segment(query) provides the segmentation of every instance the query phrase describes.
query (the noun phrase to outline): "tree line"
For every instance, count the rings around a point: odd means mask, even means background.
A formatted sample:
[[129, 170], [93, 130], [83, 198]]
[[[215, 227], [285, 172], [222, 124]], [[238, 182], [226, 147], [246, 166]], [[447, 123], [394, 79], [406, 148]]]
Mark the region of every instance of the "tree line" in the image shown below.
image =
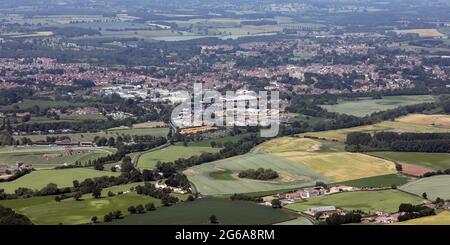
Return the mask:
[[450, 152], [450, 133], [407, 133], [385, 132], [378, 132], [373, 134], [358, 132], [352, 132], [347, 135], [346, 148], [348, 151], [357, 152], [382, 151], [411, 152], [426, 152], [445, 153]]

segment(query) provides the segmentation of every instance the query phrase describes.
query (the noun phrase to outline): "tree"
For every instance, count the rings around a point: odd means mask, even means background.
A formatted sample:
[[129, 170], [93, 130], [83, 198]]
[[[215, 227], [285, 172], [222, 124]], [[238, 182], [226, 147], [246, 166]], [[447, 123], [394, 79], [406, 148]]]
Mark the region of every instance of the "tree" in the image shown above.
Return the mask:
[[76, 190], [77, 189], [80, 187], [80, 184], [78, 180], [74, 180], [73, 182], [73, 186]]
[[97, 224], [98, 218], [97, 216], [93, 216], [91, 219], [91, 222], [95, 224], [96, 222]]
[[108, 192], [108, 197], [113, 197], [116, 195], [111, 191]]
[[218, 218], [214, 215], [211, 215], [209, 218], [210, 225], [211, 224], [218, 224], [219, 222]]
[[131, 214], [135, 214], [137, 211], [135, 207], [134, 206], [130, 206], [128, 209], [128, 212]]
[[136, 206], [136, 213], [140, 214], [145, 213], [145, 209], [143, 205], [140, 204]]
[[427, 193], [425, 192], [421, 194], [423, 195], [421, 196], [425, 199], [429, 199], [427, 197]]
[[75, 199], [73, 200], [79, 201], [82, 197], [82, 193], [79, 191], [75, 193], [73, 197]]
[[280, 208], [282, 207], [281, 202], [279, 199], [273, 199], [271, 202], [272, 208]]
[[92, 193], [92, 196], [97, 199], [101, 197], [102, 188], [96, 187], [95, 187]]
[[187, 199], [187, 201], [191, 202], [195, 200], [195, 198], [191, 195], [189, 195]]
[[122, 218], [122, 212], [119, 210], [118, 210], [113, 213], [113, 217], [116, 219], [118, 219]]
[[111, 222], [113, 219], [113, 214], [111, 213], [109, 213], [105, 215], [104, 218], [104, 222]]
[[149, 203], [145, 205], [145, 209], [148, 211], [152, 211], [156, 210], [156, 208], [154, 204], [155, 203]]

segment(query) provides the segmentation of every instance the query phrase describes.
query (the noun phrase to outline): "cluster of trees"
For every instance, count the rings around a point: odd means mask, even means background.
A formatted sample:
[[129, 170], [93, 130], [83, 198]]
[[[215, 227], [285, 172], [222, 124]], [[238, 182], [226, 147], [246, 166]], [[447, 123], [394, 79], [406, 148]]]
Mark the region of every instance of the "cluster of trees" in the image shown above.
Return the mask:
[[402, 203], [399, 207], [399, 212], [405, 212], [405, 214], [399, 216], [398, 219], [400, 222], [408, 220], [427, 216], [431, 216], [436, 214], [434, 209], [427, 207], [419, 205], [415, 205]]
[[259, 180], [270, 180], [278, 178], [279, 176], [277, 172], [271, 169], [267, 169], [259, 168], [257, 169], [250, 169], [240, 172], [238, 175], [239, 178], [245, 178]]
[[354, 132], [348, 134], [346, 142], [347, 146], [346, 147], [348, 151], [360, 152], [369, 151], [387, 151], [410, 152], [450, 152], [450, 133], [407, 133], [385, 132], [379, 132], [372, 135], [370, 133]]
[[[104, 215], [104, 222], [111, 222], [115, 219], [122, 219], [123, 217], [123, 215], [121, 211], [119, 210], [112, 212], [107, 213], [109, 214]], [[92, 221], [95, 223], [97, 219], [93, 219], [95, 218], [93, 217]]]
[[145, 185], [143, 186], [139, 185], [135, 187], [136, 192], [137, 194], [150, 196], [159, 199], [161, 199], [163, 206], [170, 206], [180, 201], [179, 200], [178, 198], [170, 195], [171, 191], [169, 188], [162, 189], [156, 188], [156, 186], [148, 182], [147, 182], [143, 184]]
[[25, 215], [19, 214], [12, 210], [12, 209], [1, 206], [0, 207], [0, 225], [33, 225], [32, 221], [27, 217]]
[[237, 200], [248, 201], [257, 202], [259, 203], [263, 201], [264, 200], [260, 197], [248, 196], [249, 195], [240, 194], [236, 194], [236, 193], [230, 196], [230, 200], [234, 201]]
[[449, 169], [443, 170], [434, 171], [425, 173], [422, 177], [430, 177], [438, 175], [450, 175], [450, 167]]
[[343, 215], [337, 213], [332, 215], [325, 220], [325, 223], [328, 225], [337, 225], [353, 223], [361, 223], [361, 220], [362, 216], [360, 213], [356, 212], [350, 212]]
[[166, 185], [173, 187], [177, 187], [181, 188], [185, 190], [188, 190], [190, 186], [190, 183], [186, 175], [180, 173], [176, 173], [170, 176], [169, 176], [165, 182]]
[[168, 177], [176, 173], [177, 170], [183, 169], [197, 165], [218, 160], [232, 157], [237, 155], [241, 155], [247, 153], [255, 146], [263, 142], [266, 139], [258, 137], [255, 133], [242, 138], [242, 139], [235, 143], [229, 142], [224, 143], [224, 148], [217, 153], [204, 153], [198, 156], [193, 156], [187, 159], [182, 158], [177, 160], [173, 162], [163, 162], [165, 163], [158, 162], [156, 168], [157, 166], [158, 171], [163, 173], [164, 177]]

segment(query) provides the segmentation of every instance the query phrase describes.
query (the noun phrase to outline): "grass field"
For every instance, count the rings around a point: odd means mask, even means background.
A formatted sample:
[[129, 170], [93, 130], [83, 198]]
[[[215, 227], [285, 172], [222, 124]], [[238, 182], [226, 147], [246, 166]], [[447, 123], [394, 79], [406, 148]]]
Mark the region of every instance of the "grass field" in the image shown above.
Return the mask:
[[73, 169], [45, 170], [34, 171], [16, 180], [9, 182], [0, 183], [0, 189], [4, 189], [8, 193], [13, 193], [16, 189], [20, 187], [24, 187], [38, 190], [44, 187], [49, 183], [54, 183], [58, 185], [58, 187], [69, 187], [73, 185], [73, 180], [77, 180], [82, 181], [88, 178], [91, 178], [105, 176], [117, 176], [121, 173], [115, 173], [84, 168], [75, 168]]
[[35, 224], [46, 225], [53, 225], [61, 223], [67, 225], [82, 224], [89, 223], [92, 217], [97, 216], [101, 222], [104, 215], [111, 211], [121, 210], [124, 215], [128, 214], [127, 210], [129, 206], [133, 205], [135, 206], [140, 204], [144, 205], [152, 201], [157, 207], [161, 206], [161, 200], [147, 196], [139, 195], [135, 193], [126, 193], [128, 194], [119, 195], [112, 197], [103, 197], [99, 199], [94, 199], [90, 194], [86, 194], [81, 201], [76, 201], [73, 199], [67, 199], [60, 202], [56, 202], [53, 197], [35, 197], [27, 199], [23, 199], [0, 201], [0, 205], [12, 208], [16, 211], [29, 217]]
[[302, 152], [288, 152], [284, 153], [276, 153], [277, 156], [284, 158], [305, 166], [305, 167], [334, 182], [338, 182], [375, 176], [391, 174], [396, 173], [395, 165], [391, 162], [383, 159], [368, 156], [363, 154], [343, 152], [333, 153], [305, 154]]
[[28, 110], [38, 105], [41, 110], [42, 110], [50, 108], [60, 108], [72, 106], [82, 106], [85, 104], [81, 103], [76, 103], [65, 101], [43, 100], [34, 100], [26, 99], [22, 101], [11, 105], [6, 106], [2, 106], [0, 107], [0, 111], [3, 110], [9, 110], [17, 108], [18, 109], [24, 110]]
[[209, 217], [214, 214], [218, 219], [220, 225], [264, 225], [278, 223], [296, 218], [297, 214], [281, 209], [275, 209], [249, 202], [236, 201], [232, 201], [224, 199], [209, 198], [205, 198], [190, 202], [181, 203], [170, 207], [160, 208], [153, 212], [141, 215], [132, 215], [120, 220], [116, 220], [110, 223], [105, 224], [120, 225], [205, 225], [209, 224]]
[[397, 121], [383, 121], [383, 122], [372, 125], [361, 126], [357, 127], [343, 129], [315, 132], [301, 134], [301, 136], [311, 136], [331, 140], [337, 140], [341, 142], [345, 142], [348, 133], [355, 132], [365, 132], [369, 133], [385, 131], [400, 132], [407, 132], [430, 133], [439, 133], [450, 132], [450, 129], [446, 129], [433, 126], [429, 126], [412, 123], [403, 122]]
[[[210, 195], [220, 195], [238, 193], [247, 193], [285, 189], [314, 185], [317, 180], [329, 182], [327, 179], [315, 173], [306, 167], [289, 160], [269, 154], [261, 153], [251, 153], [244, 155], [196, 166], [189, 169], [184, 172], [200, 193]], [[257, 168], [270, 168], [278, 172], [280, 178], [270, 181], [262, 181], [237, 178], [237, 173], [244, 170]], [[229, 177], [223, 177], [224, 174], [228, 175]], [[218, 175], [223, 179], [218, 179]], [[228, 172], [232, 173], [230, 177]]]
[[395, 190], [387, 190], [384, 191], [349, 192], [313, 198], [303, 202], [288, 205], [287, 208], [297, 211], [304, 211], [309, 208], [323, 206], [335, 206], [347, 210], [361, 210], [367, 213], [373, 213], [380, 210], [384, 210], [387, 212], [397, 212], [400, 204], [403, 203], [419, 204], [423, 202], [421, 198]]
[[393, 161], [401, 164], [402, 163], [411, 164], [420, 166], [436, 170], [444, 170], [450, 168], [450, 153], [425, 153], [417, 152], [419, 153], [411, 152], [374, 152], [369, 154], [370, 155]]
[[364, 116], [369, 115], [375, 112], [383, 111], [396, 108], [402, 106], [412, 105], [416, 104], [434, 102], [435, 100], [432, 96], [428, 95], [416, 95], [412, 96], [387, 96], [377, 100], [372, 99], [364, 98], [354, 101], [344, 101], [339, 103], [335, 105], [327, 105], [321, 106], [331, 112], [335, 112], [357, 116]]
[[450, 175], [441, 175], [437, 176], [429, 177], [420, 179], [414, 182], [409, 183], [399, 188], [402, 189], [401, 190], [421, 196], [425, 191], [427, 194], [429, 200], [434, 200], [438, 197], [446, 200], [450, 200], [450, 190], [449, 186], [450, 180]]
[[181, 158], [188, 158], [195, 155], [199, 155], [205, 152], [217, 152], [221, 149], [217, 148], [208, 147], [180, 146], [170, 146], [160, 150], [148, 152], [143, 154], [139, 159], [138, 164], [139, 168], [144, 169], [154, 169], [158, 161], [165, 162], [169, 162], [174, 161]]
[[395, 224], [404, 225], [450, 225], [450, 211], [444, 211], [436, 215], [415, 219], [414, 219], [403, 222], [397, 223]]
[[384, 175], [365, 178], [341, 182], [339, 184], [345, 185], [362, 188], [365, 187], [370, 187], [374, 188], [379, 187], [390, 187], [394, 185], [396, 186], [400, 186], [405, 184], [408, 182], [409, 178], [398, 174], [390, 174], [388, 175]]
[[13, 165], [18, 162], [21, 162], [27, 164], [32, 164], [33, 168], [38, 169], [49, 169], [66, 164], [70, 165], [78, 161], [82, 163], [112, 154], [116, 151], [114, 148], [72, 148], [72, 155], [65, 155], [65, 148], [61, 147], [5, 147], [0, 149], [0, 164], [9, 165]]

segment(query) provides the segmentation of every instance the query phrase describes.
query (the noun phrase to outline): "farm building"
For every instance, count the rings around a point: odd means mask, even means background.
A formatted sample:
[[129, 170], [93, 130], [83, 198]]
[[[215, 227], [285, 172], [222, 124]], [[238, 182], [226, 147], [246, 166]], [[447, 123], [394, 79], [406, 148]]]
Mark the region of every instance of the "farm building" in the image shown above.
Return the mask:
[[307, 210], [305, 213], [313, 216], [320, 220], [323, 220], [330, 217], [331, 215], [336, 214], [341, 214], [342, 212], [342, 210], [338, 209], [334, 206], [323, 206], [319, 207], [316, 207], [307, 209]]

